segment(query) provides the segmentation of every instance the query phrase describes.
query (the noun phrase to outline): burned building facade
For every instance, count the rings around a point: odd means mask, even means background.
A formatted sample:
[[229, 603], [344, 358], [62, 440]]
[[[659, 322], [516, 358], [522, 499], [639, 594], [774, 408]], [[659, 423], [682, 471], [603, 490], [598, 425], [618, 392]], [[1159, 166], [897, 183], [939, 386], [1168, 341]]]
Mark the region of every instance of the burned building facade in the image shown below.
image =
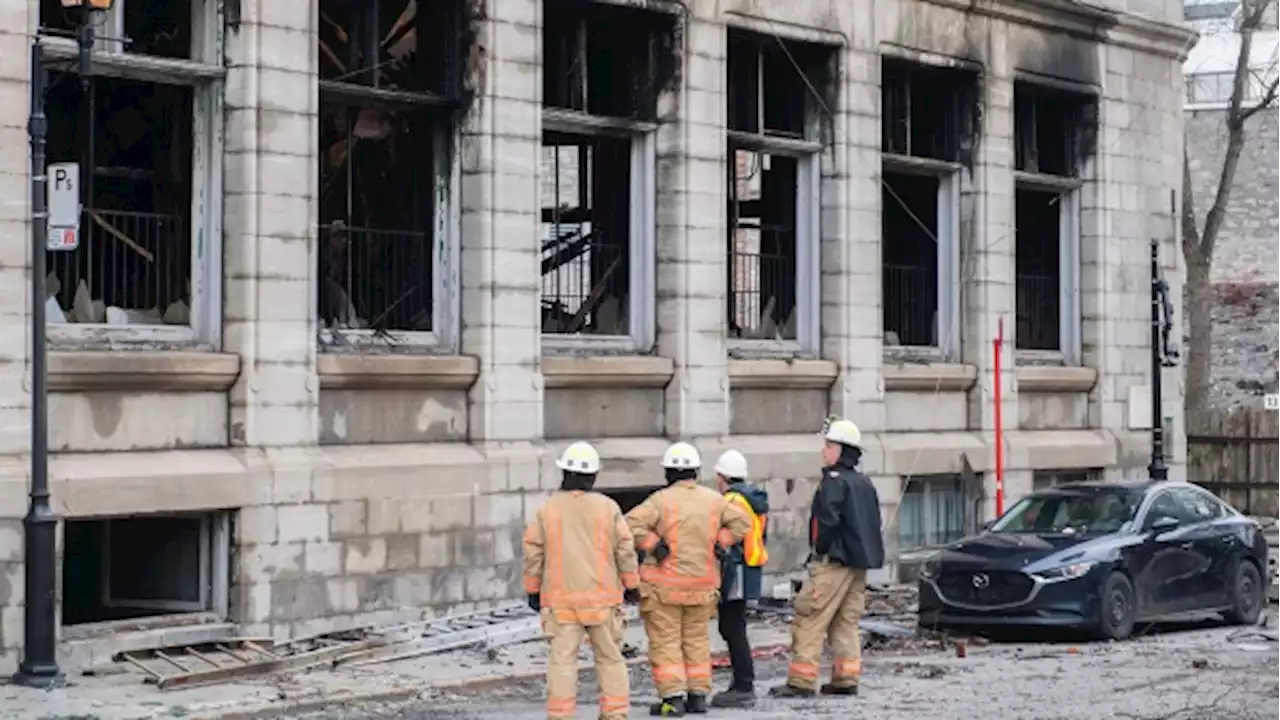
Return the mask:
[[[1148, 452], [1148, 241], [1170, 235], [1182, 140], [1180, 3], [1160, 2], [861, 0], [840, 4], [622, 0], [278, 0], [259, 2], [117, 0], [101, 23], [91, 78], [79, 78], [72, 39], [45, 40], [53, 85], [46, 97], [50, 161], [81, 163], [80, 247], [49, 253], [51, 488], [61, 522], [61, 648], [77, 664], [130, 641], [116, 623], [161, 615], [167, 639], [232, 632], [289, 636], [516, 598], [521, 525], [559, 483], [552, 459], [568, 441], [591, 439], [605, 458], [601, 487], [630, 505], [661, 480], [657, 460], [671, 438], [692, 440], [709, 461], [725, 447], [741, 448], [772, 498], [770, 572], [793, 572], [806, 556], [805, 517], [819, 469], [817, 430], [830, 412], [854, 419], [866, 437], [865, 469], [878, 485], [893, 573], [916, 553], [975, 529], [994, 509], [995, 386], [1002, 388], [1007, 501], [1050, 482], [1143, 474]], [[29, 158], [26, 146], [31, 30], [71, 27], [57, 0], [0, 1], [0, 543], [0, 669], [15, 666], [23, 639], [22, 531], [29, 451]], [[1184, 453], [1178, 376], [1170, 370], [1165, 394], [1177, 468]], [[1164, 252], [1176, 286], [1176, 251]]]

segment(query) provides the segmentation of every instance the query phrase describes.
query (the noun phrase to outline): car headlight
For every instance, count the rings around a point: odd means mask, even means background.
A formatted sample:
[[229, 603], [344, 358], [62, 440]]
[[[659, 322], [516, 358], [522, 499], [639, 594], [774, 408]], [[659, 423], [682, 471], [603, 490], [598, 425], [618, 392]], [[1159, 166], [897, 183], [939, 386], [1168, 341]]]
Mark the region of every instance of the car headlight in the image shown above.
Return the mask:
[[1090, 562], [1066, 565], [1035, 573], [1035, 575], [1044, 580], [1051, 581], [1059, 581], [1075, 579], [1086, 575], [1095, 563]]
[[926, 557], [919, 567], [918, 575], [922, 578], [929, 579], [936, 578], [940, 571], [940, 556], [936, 553]]

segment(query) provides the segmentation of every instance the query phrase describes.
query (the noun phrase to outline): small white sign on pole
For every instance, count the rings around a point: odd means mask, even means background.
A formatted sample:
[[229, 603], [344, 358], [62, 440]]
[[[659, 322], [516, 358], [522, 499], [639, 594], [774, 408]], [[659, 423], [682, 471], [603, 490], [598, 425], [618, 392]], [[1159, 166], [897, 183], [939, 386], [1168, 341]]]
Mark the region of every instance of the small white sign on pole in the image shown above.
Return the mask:
[[79, 182], [80, 175], [78, 163], [56, 163], [47, 167], [48, 189], [48, 225], [47, 246], [48, 250], [63, 251], [75, 250], [78, 246], [80, 217], [81, 213]]

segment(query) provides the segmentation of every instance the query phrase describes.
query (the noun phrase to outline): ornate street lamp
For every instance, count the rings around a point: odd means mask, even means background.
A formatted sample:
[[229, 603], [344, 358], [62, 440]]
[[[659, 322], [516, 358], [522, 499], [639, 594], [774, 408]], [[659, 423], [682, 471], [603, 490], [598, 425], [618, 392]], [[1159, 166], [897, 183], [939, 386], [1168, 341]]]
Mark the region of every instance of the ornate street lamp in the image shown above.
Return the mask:
[[[38, 31], [31, 46], [31, 111], [28, 129], [31, 153], [32, 265], [31, 284], [32, 340], [31, 457], [28, 511], [24, 519], [24, 561], [26, 600], [24, 619], [25, 640], [19, 670], [13, 679], [16, 684], [46, 688], [60, 683], [63, 678], [57, 662], [56, 534], [59, 519], [51, 507], [48, 486], [47, 362], [45, 275], [48, 234], [48, 182], [45, 151], [47, 132], [47, 121], [44, 111], [46, 84], [41, 37]], [[91, 57], [94, 40], [92, 13], [111, 10], [113, 0], [60, 0], [63, 8], [80, 10], [77, 26], [77, 40], [80, 52], [79, 67], [82, 82], [87, 82], [91, 73]]]

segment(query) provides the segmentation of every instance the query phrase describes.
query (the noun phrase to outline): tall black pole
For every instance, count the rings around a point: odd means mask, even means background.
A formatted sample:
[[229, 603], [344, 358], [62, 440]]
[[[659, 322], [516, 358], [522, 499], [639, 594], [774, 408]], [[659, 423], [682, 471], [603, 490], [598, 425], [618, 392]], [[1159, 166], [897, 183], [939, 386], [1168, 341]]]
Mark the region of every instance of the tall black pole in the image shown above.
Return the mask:
[[31, 81], [29, 131], [31, 156], [32, 252], [31, 294], [32, 331], [31, 386], [31, 454], [29, 508], [24, 520], [25, 542], [25, 581], [26, 599], [24, 623], [25, 637], [22, 659], [14, 682], [35, 687], [48, 687], [62, 680], [56, 654], [56, 537], [58, 518], [51, 508], [47, 472], [48, 451], [47, 434], [47, 378], [45, 292], [46, 257], [48, 217], [46, 160], [45, 151], [47, 128], [44, 110], [45, 76], [40, 40], [37, 36], [31, 47]]
[[1163, 336], [1162, 327], [1163, 285], [1159, 263], [1159, 239], [1152, 237], [1151, 242], [1151, 283], [1150, 296], [1151, 340], [1150, 353], [1152, 380], [1152, 444], [1149, 474], [1152, 480], [1168, 480], [1168, 471], [1165, 460], [1162, 396], [1163, 354], [1161, 345]]

